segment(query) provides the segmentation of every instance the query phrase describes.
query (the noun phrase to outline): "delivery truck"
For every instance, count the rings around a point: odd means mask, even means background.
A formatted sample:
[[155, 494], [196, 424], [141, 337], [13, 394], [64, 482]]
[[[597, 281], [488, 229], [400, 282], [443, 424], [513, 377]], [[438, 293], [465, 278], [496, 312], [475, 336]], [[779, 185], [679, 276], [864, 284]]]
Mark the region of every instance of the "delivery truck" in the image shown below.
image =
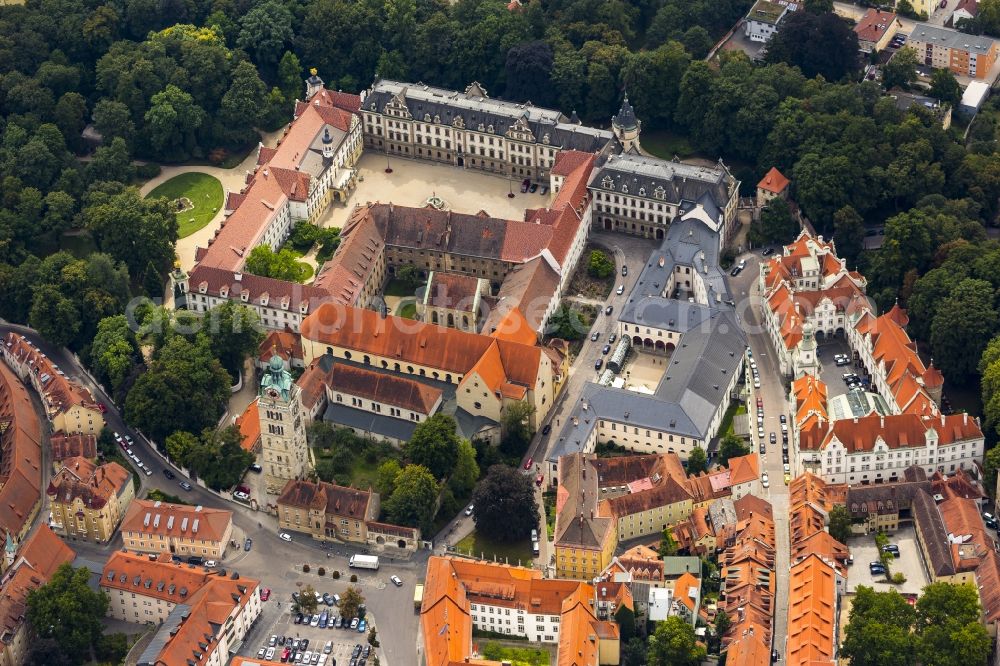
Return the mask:
[[423, 584], [418, 584], [415, 586], [414, 597], [414, 606], [417, 611], [419, 611], [421, 607], [422, 603], [424, 587]]
[[352, 568], [356, 568], [377, 570], [379, 567], [379, 560], [378, 556], [364, 555], [352, 555], [349, 560], [349, 566]]

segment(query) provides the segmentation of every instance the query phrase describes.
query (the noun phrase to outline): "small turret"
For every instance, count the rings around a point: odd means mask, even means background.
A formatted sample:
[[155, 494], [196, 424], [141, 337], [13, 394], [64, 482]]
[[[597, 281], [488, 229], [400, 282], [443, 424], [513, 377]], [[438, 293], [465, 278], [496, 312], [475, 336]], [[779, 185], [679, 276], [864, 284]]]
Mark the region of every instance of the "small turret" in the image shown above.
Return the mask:
[[310, 99], [323, 88], [324, 84], [323, 80], [318, 76], [316, 68], [310, 68], [310, 77], [305, 80], [306, 86], [306, 100]]
[[636, 117], [633, 109], [629, 101], [626, 93], [621, 107], [618, 113], [612, 119], [612, 128], [615, 135], [621, 144], [624, 152], [630, 152], [634, 148], [637, 152], [639, 149], [639, 136], [641, 129], [641, 122]]
[[321, 141], [322, 141], [322, 156], [325, 165], [329, 165], [332, 161], [334, 156], [334, 151], [333, 140], [327, 126], [324, 131]]

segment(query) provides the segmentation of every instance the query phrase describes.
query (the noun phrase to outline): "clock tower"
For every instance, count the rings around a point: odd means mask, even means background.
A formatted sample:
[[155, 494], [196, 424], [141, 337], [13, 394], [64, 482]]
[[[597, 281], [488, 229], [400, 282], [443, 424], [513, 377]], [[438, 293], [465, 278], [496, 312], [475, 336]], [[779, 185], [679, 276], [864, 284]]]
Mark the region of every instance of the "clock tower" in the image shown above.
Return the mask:
[[281, 358], [273, 353], [261, 382], [258, 401], [262, 446], [263, 469], [268, 493], [279, 494], [288, 480], [304, 478], [311, 467], [300, 397], [300, 389], [293, 381]]

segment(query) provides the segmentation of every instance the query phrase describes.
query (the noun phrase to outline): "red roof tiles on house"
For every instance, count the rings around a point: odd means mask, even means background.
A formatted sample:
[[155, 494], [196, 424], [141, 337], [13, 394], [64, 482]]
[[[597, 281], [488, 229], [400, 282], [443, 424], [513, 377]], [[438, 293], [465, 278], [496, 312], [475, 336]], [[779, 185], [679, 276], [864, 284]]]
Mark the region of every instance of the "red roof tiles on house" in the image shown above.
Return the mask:
[[758, 184], [758, 189], [763, 189], [774, 194], [780, 194], [787, 188], [790, 182], [776, 167], [772, 167]]

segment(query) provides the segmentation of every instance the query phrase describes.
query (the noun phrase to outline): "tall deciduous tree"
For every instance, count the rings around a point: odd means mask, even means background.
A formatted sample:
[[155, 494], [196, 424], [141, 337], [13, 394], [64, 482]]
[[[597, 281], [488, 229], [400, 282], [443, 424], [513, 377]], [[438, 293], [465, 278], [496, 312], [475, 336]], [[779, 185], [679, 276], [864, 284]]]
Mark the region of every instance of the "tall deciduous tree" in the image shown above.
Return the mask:
[[936, 363], [945, 375], [960, 379], [971, 376], [977, 369], [979, 359], [986, 344], [997, 331], [998, 319], [994, 305], [994, 287], [984, 280], [966, 279], [959, 283], [938, 308], [931, 326], [931, 343]]
[[906, 89], [917, 77], [916, 65], [918, 61], [916, 51], [910, 47], [905, 47], [898, 50], [882, 68], [883, 84], [887, 90], [897, 87]]
[[255, 135], [254, 128], [260, 125], [267, 111], [266, 87], [259, 75], [256, 67], [247, 60], [237, 65], [232, 76], [232, 82], [228, 90], [222, 98], [218, 122], [222, 123], [222, 128], [216, 131], [216, 135], [227, 137], [233, 144], [252, 140]]
[[829, 514], [829, 524], [828, 528], [831, 536], [842, 543], [846, 544], [851, 534], [851, 525], [852, 523], [850, 514], [844, 505], [837, 504], [833, 507]]
[[97, 331], [90, 349], [90, 367], [94, 369], [96, 376], [106, 383], [116, 395], [133, 368], [138, 350], [134, 335], [124, 314], [103, 319], [99, 322]]
[[522, 400], [510, 403], [504, 408], [501, 420], [503, 435], [500, 447], [505, 454], [520, 457], [525, 453], [530, 442], [532, 435], [529, 419], [535, 411], [535, 407], [526, 401]]
[[810, 78], [820, 75], [830, 81], [837, 81], [856, 72], [859, 66], [857, 36], [844, 20], [831, 12], [814, 13], [808, 12], [795, 12], [785, 17], [779, 29], [769, 42], [766, 60], [770, 63], [784, 62], [799, 67], [806, 76]]
[[855, 666], [906, 666], [914, 661], [914, 643], [911, 630], [916, 618], [915, 609], [897, 591], [877, 592], [870, 587], [860, 586], [852, 605], [849, 622], [846, 628], [842, 653]]
[[707, 456], [704, 450], [699, 446], [695, 446], [689, 455], [687, 462], [687, 472], [692, 475], [696, 475], [701, 473], [707, 471], [708, 467]]
[[422, 465], [408, 465], [396, 476], [393, 493], [384, 506], [386, 513], [392, 522], [409, 526], [418, 527], [425, 533], [429, 532], [432, 526], [435, 514], [435, 505], [439, 490], [439, 485], [429, 470]]
[[738, 457], [749, 454], [750, 450], [744, 441], [733, 433], [727, 433], [720, 441], [717, 457], [718, 464], [722, 466], [726, 466], [731, 458]]
[[256, 61], [263, 66], [272, 66], [276, 65], [293, 37], [292, 22], [294, 17], [286, 6], [275, 0], [266, 0], [258, 4], [245, 15], [240, 23], [240, 29], [237, 39], [237, 45], [254, 55]]
[[949, 69], [935, 69], [932, 75], [930, 94], [934, 97], [941, 101], [950, 103], [954, 105], [961, 101], [962, 93], [962, 89], [954, 74]]
[[242, 370], [244, 361], [249, 356], [255, 354], [264, 336], [259, 318], [255, 311], [244, 305], [227, 301], [209, 310], [202, 319], [202, 332], [207, 336], [211, 351], [235, 381]]
[[109, 602], [106, 593], [92, 590], [89, 585], [90, 573], [86, 567], [75, 569], [70, 564], [63, 564], [55, 572], [46, 584], [29, 591], [27, 597], [27, 618], [38, 635], [50, 638], [57, 638], [64, 652], [71, 656], [72, 663], [80, 664], [96, 660], [96, 649], [102, 633], [101, 619], [105, 616]]
[[505, 541], [512, 541], [527, 538], [532, 529], [537, 529], [539, 524], [539, 511], [531, 478], [520, 473], [518, 469], [505, 465], [493, 465], [473, 493], [472, 501], [476, 506], [474, 517], [477, 529], [490, 538]]
[[152, 97], [149, 109], [144, 115], [146, 135], [153, 150], [167, 159], [183, 160], [190, 156], [196, 145], [195, 132], [205, 120], [205, 111], [194, 102], [193, 96], [173, 85], [167, 85], [165, 89]]
[[699, 666], [707, 655], [706, 648], [698, 643], [693, 626], [680, 617], [675, 615], [659, 623], [654, 633], [649, 637], [648, 646], [648, 666]]
[[473, 489], [480, 474], [480, 469], [476, 461], [476, 451], [468, 440], [463, 439], [459, 442], [455, 465], [449, 479], [449, 485], [456, 495], [463, 496]]
[[149, 262], [164, 272], [172, 265], [174, 257], [174, 246], [178, 237], [178, 225], [175, 213], [171, 211], [165, 198], [143, 199], [136, 188], [130, 187], [115, 195], [95, 197], [95, 203], [84, 210], [84, 218], [100, 249], [116, 260], [125, 263], [131, 276], [140, 276]]
[[917, 656], [920, 663], [942, 666], [961, 666], [965, 664], [984, 664], [990, 652], [991, 642], [989, 636], [980, 622], [981, 608], [976, 588], [969, 584], [933, 583], [925, 587], [917, 603], [916, 634], [918, 638]]
[[539, 40], [517, 44], [508, 51], [506, 62], [506, 97], [511, 100], [521, 102], [530, 101], [537, 105], [550, 106], [556, 101], [551, 79], [554, 57], [552, 49], [548, 43]]
[[404, 453], [412, 463], [424, 466], [439, 480], [448, 476], [454, 468], [459, 452], [460, 439], [457, 433], [457, 424], [453, 417], [442, 413], [438, 413], [418, 424], [404, 448]]
[[850, 265], [855, 266], [863, 248], [863, 241], [865, 232], [863, 219], [851, 205], [843, 207], [834, 214], [834, 239], [838, 255], [843, 258], [847, 259]]

